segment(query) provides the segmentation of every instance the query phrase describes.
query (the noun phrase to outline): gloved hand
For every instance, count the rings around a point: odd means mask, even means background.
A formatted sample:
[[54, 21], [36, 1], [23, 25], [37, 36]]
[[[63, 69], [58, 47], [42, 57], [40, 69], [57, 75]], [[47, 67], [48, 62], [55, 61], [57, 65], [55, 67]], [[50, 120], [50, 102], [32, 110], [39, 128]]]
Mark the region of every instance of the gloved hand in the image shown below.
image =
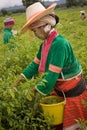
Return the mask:
[[21, 74], [16, 81], [15, 81], [13, 86], [14, 88], [18, 86], [19, 84], [25, 80], [25, 79]]

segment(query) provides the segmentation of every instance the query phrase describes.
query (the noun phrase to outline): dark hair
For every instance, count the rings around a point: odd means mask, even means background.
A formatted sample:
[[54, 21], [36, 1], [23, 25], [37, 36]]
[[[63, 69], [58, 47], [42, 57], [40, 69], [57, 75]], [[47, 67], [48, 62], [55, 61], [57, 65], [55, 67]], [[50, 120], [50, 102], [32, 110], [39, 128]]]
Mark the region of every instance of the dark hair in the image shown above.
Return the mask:
[[48, 14], [51, 16], [55, 18], [56, 22], [56, 24], [59, 23], [59, 17], [57, 15], [53, 14]]

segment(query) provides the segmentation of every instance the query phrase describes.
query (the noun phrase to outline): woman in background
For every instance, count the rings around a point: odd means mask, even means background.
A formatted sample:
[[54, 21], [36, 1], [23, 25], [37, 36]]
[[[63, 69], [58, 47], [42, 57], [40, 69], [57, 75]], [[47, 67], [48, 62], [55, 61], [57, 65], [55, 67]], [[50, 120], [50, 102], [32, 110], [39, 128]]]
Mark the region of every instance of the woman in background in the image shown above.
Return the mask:
[[14, 23], [14, 19], [10, 17], [7, 17], [6, 19], [5, 17], [4, 24], [3, 37], [3, 43], [5, 44], [9, 43], [10, 39], [13, 38], [12, 27], [13, 29]]

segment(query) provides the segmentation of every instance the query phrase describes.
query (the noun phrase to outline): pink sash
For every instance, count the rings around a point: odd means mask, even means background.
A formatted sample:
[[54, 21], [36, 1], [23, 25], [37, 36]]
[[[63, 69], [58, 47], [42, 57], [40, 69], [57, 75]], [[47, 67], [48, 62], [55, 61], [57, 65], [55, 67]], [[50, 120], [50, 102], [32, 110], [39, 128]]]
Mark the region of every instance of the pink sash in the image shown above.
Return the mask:
[[47, 39], [48, 40], [45, 40], [42, 46], [41, 59], [40, 65], [39, 66], [39, 70], [37, 71], [41, 72], [44, 72], [45, 71], [45, 67], [48, 54], [49, 50], [51, 46], [52, 42], [57, 35], [58, 35], [57, 31], [53, 29], [50, 33]]

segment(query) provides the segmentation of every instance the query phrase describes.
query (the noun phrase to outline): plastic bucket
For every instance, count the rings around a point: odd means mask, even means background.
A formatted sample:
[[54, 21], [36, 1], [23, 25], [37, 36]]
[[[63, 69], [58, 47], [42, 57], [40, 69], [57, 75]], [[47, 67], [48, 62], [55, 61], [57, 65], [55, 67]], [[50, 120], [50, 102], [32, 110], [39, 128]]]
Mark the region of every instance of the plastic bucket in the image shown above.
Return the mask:
[[44, 101], [48, 99], [59, 98], [57, 99], [61, 98], [57, 96], [48, 96], [42, 99], [41, 100], [40, 105], [43, 111], [45, 119], [48, 117], [53, 118], [51, 125], [58, 125], [63, 123], [63, 120], [64, 108], [66, 101], [65, 99], [58, 103], [52, 104], [54, 103], [50, 104], [45, 104]]

